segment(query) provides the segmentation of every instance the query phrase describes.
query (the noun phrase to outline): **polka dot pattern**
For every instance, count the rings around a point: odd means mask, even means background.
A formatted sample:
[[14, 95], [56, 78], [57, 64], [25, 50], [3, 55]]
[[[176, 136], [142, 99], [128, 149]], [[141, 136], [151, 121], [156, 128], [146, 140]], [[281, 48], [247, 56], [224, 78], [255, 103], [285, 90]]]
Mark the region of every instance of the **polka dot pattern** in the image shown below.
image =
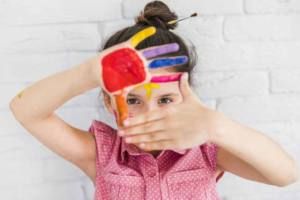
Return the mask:
[[129, 144], [124, 141], [122, 137], [118, 136], [116, 130], [104, 122], [93, 120], [88, 132], [94, 135], [96, 142], [96, 175], [94, 200], [160, 200], [158, 199], [166, 200], [221, 200], [216, 190], [216, 180], [214, 177], [216, 170], [216, 165], [217, 145], [213, 143], [206, 143], [190, 149], [181, 150], [175, 149], [169, 149], [161, 151], [155, 158], [150, 152], [146, 152], [133, 144]]

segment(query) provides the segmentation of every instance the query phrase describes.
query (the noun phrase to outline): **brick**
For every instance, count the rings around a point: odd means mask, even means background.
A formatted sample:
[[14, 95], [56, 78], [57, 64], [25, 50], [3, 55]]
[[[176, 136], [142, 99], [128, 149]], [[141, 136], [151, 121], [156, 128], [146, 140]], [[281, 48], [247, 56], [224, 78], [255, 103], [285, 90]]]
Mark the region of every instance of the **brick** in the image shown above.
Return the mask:
[[135, 24], [135, 22], [131, 19], [132, 20], [128, 20], [124, 19], [126, 20], [121, 20], [107, 21], [100, 24], [101, 29], [100, 31], [103, 38], [103, 41], [107, 41], [113, 34], [120, 30], [129, 26], [131, 26]]
[[21, 187], [20, 187], [16, 185], [13, 187], [1, 187], [0, 190], [1, 197], [4, 199], [13, 200], [20, 199], [21, 197], [20, 190], [21, 192]]
[[[62, 107], [58, 108], [55, 112], [57, 114], [67, 122], [74, 126], [82, 129], [87, 130], [93, 119], [97, 119], [99, 114], [103, 115], [102, 118], [105, 118], [104, 114], [103, 116], [104, 111], [101, 107], [101, 104], [100, 106], [94, 107], [80, 107], [74, 106]], [[21, 133], [25, 133], [29, 134], [27, 130], [15, 119], [11, 111], [5, 110], [4, 111], [0, 111], [1, 116], [4, 116], [1, 118], [0, 135], [18, 134]], [[81, 116], [79, 117], [74, 117], [76, 116]]]
[[14, 159], [16, 160], [21, 159], [36, 160], [40, 160], [50, 158], [60, 158], [60, 157], [47, 147], [43, 144], [36, 138], [25, 130], [21, 132], [4, 135], [1, 135], [2, 140], [1, 144], [1, 149], [0, 151], [2, 160], [3, 159]]
[[[251, 200], [255, 199], [259, 200], [274, 199], [278, 200], [282, 199], [286, 200], [293, 199], [287, 197], [297, 197], [298, 190], [299, 184], [290, 185], [280, 189], [276, 186], [261, 183], [243, 178], [231, 173], [225, 173], [226, 178], [221, 178], [221, 186], [218, 186], [219, 190], [219, 194], [221, 194], [224, 199], [242, 200], [240, 199]], [[238, 188], [238, 190], [232, 190], [232, 188]]]
[[200, 96], [206, 98], [225, 98], [235, 96], [256, 96], [263, 95], [268, 93], [268, 84], [269, 80], [266, 72], [258, 72], [252, 71], [254, 72], [202, 72], [195, 74], [195, 85]]
[[2, 160], [0, 168], [0, 174], [2, 178], [0, 180], [0, 187], [4, 187], [29, 184], [35, 184], [42, 183], [43, 181], [43, 163], [39, 160], [17, 159], [19, 160], [10, 159], [6, 159], [8, 160]]
[[24, 140], [21, 139], [24, 138], [24, 134], [22, 137], [20, 134], [12, 134], [10, 135], [1, 136], [0, 147], [0, 153], [1, 153], [18, 149], [24, 148], [25, 144], [26, 145]]
[[20, 123], [14, 118], [13, 113], [9, 110], [5, 109], [7, 110], [0, 110], [1, 119], [0, 134], [1, 136], [5, 135], [16, 134], [22, 132], [24, 132], [24, 129]]
[[225, 40], [230, 41], [254, 41], [252, 40], [263, 41], [267, 40], [270, 41], [287, 40], [291, 40], [300, 39], [299, 34], [300, 32], [298, 26], [300, 22], [300, 17], [296, 15], [268, 15], [264, 16], [256, 15], [249, 16], [238, 16], [226, 17], [224, 25], [224, 36]]
[[56, 23], [77, 22], [98, 21], [102, 20], [121, 19], [121, 0], [112, 0], [108, 3], [104, 1], [97, 1], [95, 0], [87, 2], [82, 0], [76, 1], [66, 0], [62, 1], [58, 0], [48, 1], [44, 0], [36, 2], [37, 1], [26, 1], [22, 2], [15, 0], [9, 1], [2, 1], [0, 9], [0, 24], [7, 25], [23, 25]]
[[275, 93], [282, 92], [286, 93], [289, 92], [300, 92], [300, 78], [299, 80], [300, 74], [300, 70], [294, 69], [296, 70], [287, 70], [281, 69], [283, 70], [275, 70], [271, 72], [271, 91]]
[[85, 195], [83, 192], [82, 185], [80, 181], [75, 181], [73, 182], [49, 182], [40, 184], [32, 185], [27, 185], [23, 187], [21, 192], [22, 196], [22, 199], [39, 200], [41, 199], [46, 200], [56, 199], [65, 200], [86, 200]]
[[96, 55], [96, 52], [79, 52], [75, 53], [69, 52], [71, 53], [61, 53], [39, 54], [0, 54], [1, 61], [3, 65], [0, 69], [0, 82], [30, 82], [39, 80], [57, 72], [73, 67], [79, 64], [89, 58]]
[[252, 42], [224, 43], [208, 43], [196, 46], [198, 57], [198, 64], [195, 70], [198, 71], [211, 71], [234, 70], [248, 70], [265, 69], [288, 68], [298, 68], [300, 63], [295, 62], [299, 57], [298, 53], [300, 50], [300, 42], [290, 42]]
[[245, 9], [247, 13], [295, 13], [300, 12], [300, 2], [297, 0], [287, 0], [289, 1], [281, 0], [276, 0], [278, 1], [270, 0], [245, 0]]
[[20, 26], [0, 27], [2, 37], [0, 39], [0, 53], [40, 53], [55, 52], [78, 51], [94, 51], [98, 50], [101, 45], [101, 38], [99, 33], [98, 28], [96, 23], [92, 23], [88, 24], [66, 24], [35, 26]]
[[[69, 123], [74, 126], [82, 129], [87, 130], [93, 119], [95, 119], [99, 116], [97, 116], [97, 111], [99, 111], [103, 108], [99, 107], [78, 107], [74, 106], [76, 107], [62, 107], [56, 110], [56, 113], [68, 123]], [[103, 114], [103, 112], [101, 111], [102, 116]]]
[[300, 153], [299, 149], [300, 143], [298, 131], [299, 129], [299, 122], [295, 121], [281, 121], [283, 122], [278, 121], [280, 122], [255, 123], [251, 126], [260, 131], [271, 138], [276, 142], [281, 145], [282, 148], [290, 155], [296, 160], [300, 160]]
[[[221, 0], [208, 0], [196, 1], [192, 0], [180, 1], [163, 0], [168, 5], [171, 10], [176, 12], [180, 16], [188, 16], [195, 12], [196, 12], [200, 15], [204, 15], [225, 14], [239, 14], [243, 12], [243, 0], [227, 0], [226, 2]], [[146, 4], [152, 0], [123, 0], [123, 13], [124, 17], [128, 18], [132, 18], [138, 15], [143, 9]]]
[[87, 175], [86, 177], [85, 177], [81, 179], [81, 184], [82, 182], [81, 186], [84, 192], [86, 199], [84, 200], [94, 200], [95, 186], [91, 180]]
[[76, 181], [80, 180], [80, 178], [85, 176], [84, 172], [74, 164], [68, 161], [61, 157], [62, 158], [51, 158], [43, 160], [44, 165], [43, 170], [43, 177], [46, 182], [69, 181]]
[[267, 95], [255, 97], [246, 97], [248, 98], [234, 97], [230, 98], [221, 100], [217, 106], [218, 110], [225, 113], [229, 116], [235, 119], [244, 123], [257, 122], [283, 121], [292, 120], [300, 120], [300, 115], [298, 111], [300, 107], [299, 95], [294, 94], [284, 95], [280, 94], [276, 95]]
[[212, 42], [216, 43], [222, 41], [223, 39], [222, 33], [223, 23], [223, 17], [217, 16], [199, 16], [201, 17], [192, 18], [188, 20], [184, 21], [182, 21], [174, 31], [176, 33], [184, 39], [186, 40], [190, 40], [186, 43], [189, 44], [189, 41], [200, 46], [206, 43], [210, 43]]

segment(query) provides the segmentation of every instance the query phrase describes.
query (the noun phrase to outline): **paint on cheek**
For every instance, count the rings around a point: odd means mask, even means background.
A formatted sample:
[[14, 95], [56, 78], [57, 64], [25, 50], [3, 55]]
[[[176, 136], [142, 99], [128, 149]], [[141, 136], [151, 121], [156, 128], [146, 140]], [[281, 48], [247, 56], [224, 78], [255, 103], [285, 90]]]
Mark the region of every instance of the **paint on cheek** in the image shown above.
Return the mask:
[[142, 60], [136, 53], [133, 49], [129, 48], [124, 48], [115, 51], [105, 56], [102, 60], [102, 77], [105, 89], [111, 93], [115, 92], [129, 86], [137, 84], [143, 82], [146, 78], [146, 70]]
[[152, 94], [152, 90], [155, 89], [159, 89], [160, 87], [160, 85], [156, 83], [153, 83], [149, 82], [151, 83], [146, 83], [138, 87], [138, 88], [143, 87], [146, 91], [146, 96], [149, 101], [150, 99]]

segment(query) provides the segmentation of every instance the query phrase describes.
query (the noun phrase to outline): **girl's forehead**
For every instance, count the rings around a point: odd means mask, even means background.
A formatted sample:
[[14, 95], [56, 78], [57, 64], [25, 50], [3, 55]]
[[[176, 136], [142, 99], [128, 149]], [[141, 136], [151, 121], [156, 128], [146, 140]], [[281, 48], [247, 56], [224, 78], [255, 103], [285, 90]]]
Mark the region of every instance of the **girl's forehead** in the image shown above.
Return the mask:
[[145, 96], [149, 99], [153, 96], [159, 96], [169, 94], [176, 94], [180, 93], [179, 90], [179, 81], [182, 74], [182, 73], [172, 73], [156, 74], [152, 74], [150, 82], [146, 83], [143, 84], [136, 87], [128, 94], [132, 95]]
[[147, 91], [147, 88], [150, 89], [153, 95], [162, 95], [168, 93], [178, 93], [179, 91], [179, 82], [177, 81], [173, 81], [171, 82], [159, 82], [155, 83], [151, 82], [137, 87], [130, 91], [129, 94], [132, 94], [145, 95]]

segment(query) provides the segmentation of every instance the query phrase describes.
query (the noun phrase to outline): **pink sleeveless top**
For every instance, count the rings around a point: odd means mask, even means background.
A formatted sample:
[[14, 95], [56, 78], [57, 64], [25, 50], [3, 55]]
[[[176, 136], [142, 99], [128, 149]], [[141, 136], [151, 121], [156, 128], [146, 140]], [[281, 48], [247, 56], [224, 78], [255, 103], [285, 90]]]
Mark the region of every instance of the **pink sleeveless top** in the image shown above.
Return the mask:
[[95, 192], [94, 197], [95, 200], [175, 200], [220, 200], [216, 190], [216, 184], [218, 180], [224, 172], [218, 177], [214, 179], [214, 174], [216, 170], [216, 165], [217, 145], [210, 143], [206, 143], [190, 149], [181, 150], [175, 149], [169, 149], [161, 151], [157, 158], [148, 152], [144, 151], [137, 146], [127, 143], [117, 134], [117, 130], [105, 123], [94, 119], [89, 129], [95, 138], [97, 151], [96, 164]]

